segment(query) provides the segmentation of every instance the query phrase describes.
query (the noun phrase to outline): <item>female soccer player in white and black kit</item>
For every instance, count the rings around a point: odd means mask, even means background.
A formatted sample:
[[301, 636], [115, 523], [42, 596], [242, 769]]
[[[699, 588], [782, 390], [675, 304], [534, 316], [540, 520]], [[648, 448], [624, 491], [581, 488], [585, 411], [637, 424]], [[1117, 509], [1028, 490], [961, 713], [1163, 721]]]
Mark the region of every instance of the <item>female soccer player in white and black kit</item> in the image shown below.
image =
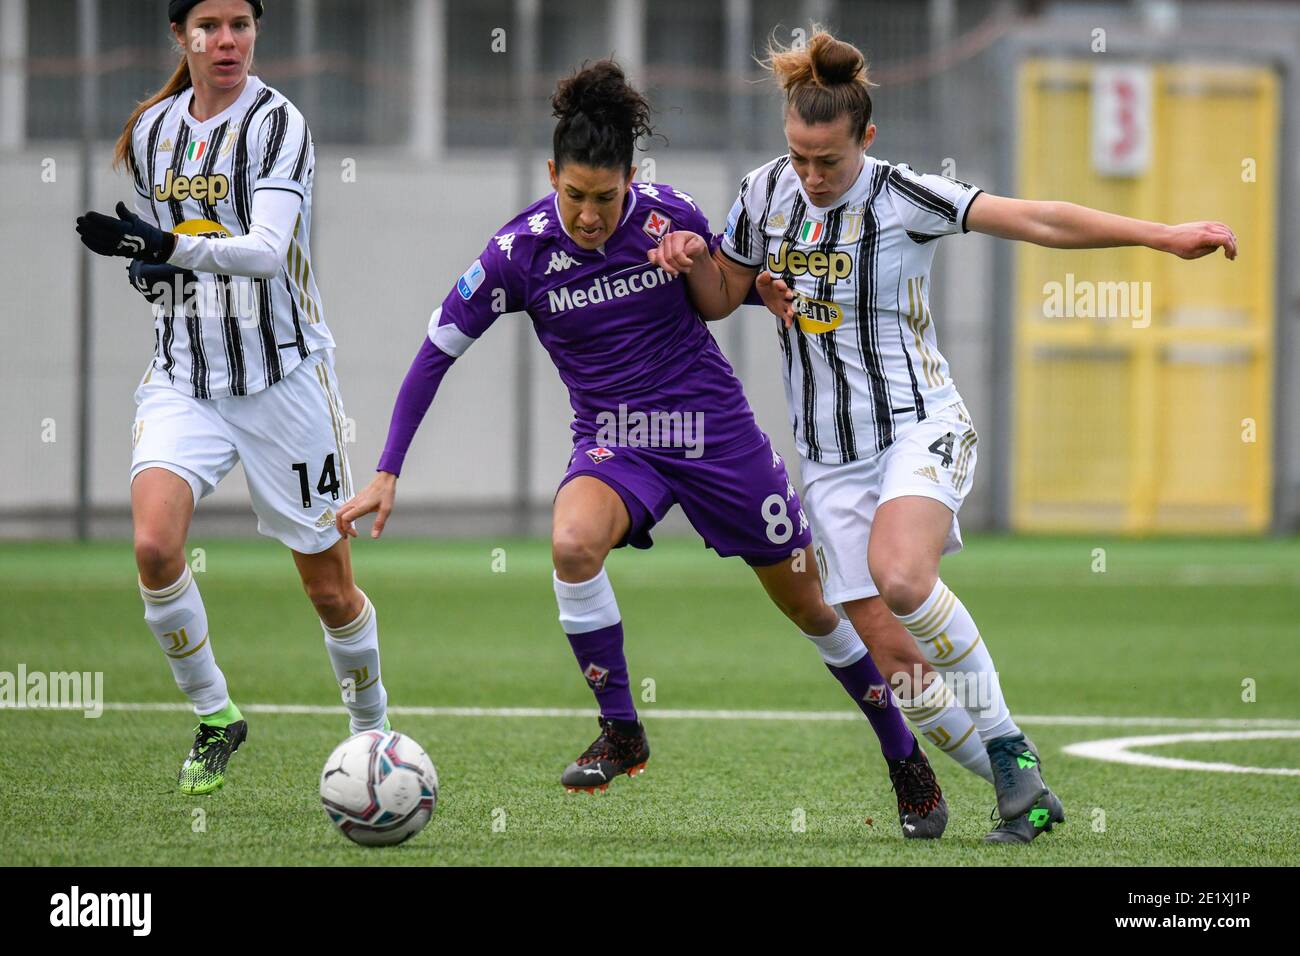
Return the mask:
[[[904, 713], [940, 748], [995, 785], [1000, 822], [987, 838], [992, 842], [1028, 842], [1064, 818], [1060, 803], [1042, 781], [1039, 755], [1017, 726], [1001, 693], [993, 661], [968, 610], [938, 577], [940, 557], [962, 547], [956, 515], [972, 484], [977, 434], [938, 348], [928, 302], [929, 274], [937, 238], [971, 230], [1061, 249], [1143, 245], [1191, 260], [1222, 248], [1235, 258], [1236, 238], [1223, 223], [1199, 222], [1170, 226], [1117, 216], [1067, 203], [1022, 201], [990, 195], [973, 186], [867, 156], [874, 135], [865, 59], [855, 47], [819, 30], [803, 50], [770, 50], [769, 66], [785, 93], [785, 130], [789, 151], [745, 177], [720, 248], [712, 256], [704, 237], [674, 231], [650, 255], [665, 268], [687, 273], [692, 298], [705, 319], [730, 314], [756, 279], [765, 302], [784, 320], [779, 328], [787, 395], [805, 484], [805, 497], [828, 603], [841, 604], [886, 675], [925, 672], [922, 683], [895, 681]], [[917, 639], [907, 656], [890, 655], [900, 625]], [[957, 702], [949, 685], [973, 691]]]
[[77, 221], [82, 241], [97, 254], [132, 258], [131, 279], [155, 305], [155, 353], [137, 392], [131, 488], [135, 552], [147, 622], [199, 719], [195, 740], [178, 778], [182, 792], [208, 793], [223, 785], [227, 762], [248, 732], [215, 659], [206, 611], [184, 552], [193, 509], [241, 461], [260, 530], [290, 547], [308, 596], [321, 619], [329, 656], [344, 693], [353, 733], [387, 724], [374, 607], [353, 582], [348, 542], [335, 529], [334, 512], [352, 493], [345, 442], [344, 413], [333, 366], [334, 341], [325, 323], [309, 250], [315, 148], [304, 119], [291, 103], [250, 73], [262, 0], [170, 0], [167, 14], [184, 58], [165, 88], [136, 108], [117, 144], [116, 161], [132, 172], [136, 195], [134, 213], [119, 202], [116, 218], [90, 212]]

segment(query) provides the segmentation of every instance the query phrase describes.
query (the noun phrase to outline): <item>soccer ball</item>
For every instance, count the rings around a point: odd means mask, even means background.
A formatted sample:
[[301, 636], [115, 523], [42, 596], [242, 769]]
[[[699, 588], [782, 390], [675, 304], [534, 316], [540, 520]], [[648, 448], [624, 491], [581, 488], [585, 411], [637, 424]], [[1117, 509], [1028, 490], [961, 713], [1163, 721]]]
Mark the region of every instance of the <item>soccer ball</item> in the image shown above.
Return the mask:
[[320, 780], [320, 795], [325, 812], [345, 836], [357, 843], [370, 846], [393, 845], [409, 839], [427, 824], [436, 805], [439, 785], [435, 767], [423, 749], [411, 738], [392, 731], [368, 731], [354, 735], [338, 745], [325, 763]]

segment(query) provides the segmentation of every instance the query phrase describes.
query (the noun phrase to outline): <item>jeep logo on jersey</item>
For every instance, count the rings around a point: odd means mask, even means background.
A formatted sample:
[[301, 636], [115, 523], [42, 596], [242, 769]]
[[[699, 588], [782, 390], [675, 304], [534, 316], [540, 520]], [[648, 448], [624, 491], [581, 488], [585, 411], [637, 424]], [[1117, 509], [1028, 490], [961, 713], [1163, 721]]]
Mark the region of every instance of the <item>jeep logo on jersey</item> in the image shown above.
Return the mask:
[[792, 276], [810, 275], [816, 278], [828, 277], [831, 284], [852, 274], [853, 268], [852, 258], [848, 253], [840, 252], [829, 253], [818, 250], [807, 252], [796, 249], [791, 249], [788, 241], [783, 241], [775, 254], [768, 253], [768, 268], [773, 274], [786, 273]]
[[211, 176], [198, 175], [192, 176], [176, 176], [173, 170], [169, 168], [163, 183], [155, 187], [154, 194], [155, 199], [160, 202], [173, 201], [183, 201], [190, 199], [214, 203], [223, 199], [230, 194], [230, 180], [224, 175], [220, 174]]
[[843, 320], [843, 311], [836, 303], [810, 298], [801, 294], [796, 294], [792, 303], [794, 311], [798, 318], [800, 327], [807, 335], [823, 334], [834, 330], [840, 326]]

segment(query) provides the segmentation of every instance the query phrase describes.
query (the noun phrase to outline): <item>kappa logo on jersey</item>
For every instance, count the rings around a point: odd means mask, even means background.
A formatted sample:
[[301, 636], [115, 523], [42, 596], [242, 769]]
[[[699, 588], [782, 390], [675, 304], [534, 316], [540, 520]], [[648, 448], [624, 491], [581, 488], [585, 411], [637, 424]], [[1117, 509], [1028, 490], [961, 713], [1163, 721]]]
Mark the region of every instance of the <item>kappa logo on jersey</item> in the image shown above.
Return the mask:
[[643, 226], [643, 231], [657, 242], [661, 240], [671, 230], [672, 222], [668, 216], [656, 211], [651, 211], [647, 217]]
[[829, 253], [819, 250], [807, 252], [796, 249], [791, 249], [789, 241], [783, 241], [775, 253], [769, 253], [767, 261], [769, 270], [774, 274], [787, 273], [792, 276], [810, 275], [816, 278], [827, 277], [831, 286], [840, 279], [844, 279], [851, 275], [853, 270], [852, 256], [844, 252], [833, 252]]
[[224, 175], [220, 174], [211, 176], [198, 175], [192, 176], [176, 176], [173, 170], [169, 168], [166, 173], [164, 182], [155, 187], [154, 196], [157, 201], [164, 202], [173, 200], [180, 201], [191, 199], [198, 201], [218, 202], [230, 194], [230, 180]]
[[457, 291], [464, 300], [469, 300], [482, 283], [485, 277], [485, 271], [480, 260], [476, 259], [470, 267], [460, 278], [457, 283]]
[[572, 266], [577, 264], [577, 260], [572, 259], [565, 251], [560, 251], [552, 253], [548, 267], [545, 271], [544, 275], [550, 275], [555, 272], [560, 272], [566, 270]]
[[598, 665], [593, 662], [586, 667], [583, 674], [589, 685], [594, 690], [599, 691], [605, 688], [610, 669]]
[[870, 705], [883, 710], [888, 707], [889, 699], [889, 691], [886, 684], [874, 684], [869, 686], [867, 692], [862, 699]]
[[515, 237], [514, 232], [505, 234], [494, 236], [494, 240], [497, 244], [500, 250], [506, 254], [508, 260], [511, 259], [512, 248]]
[[595, 464], [600, 464], [614, 457], [614, 452], [602, 446], [587, 450], [586, 453]]
[[822, 237], [824, 230], [824, 223], [819, 221], [811, 220], [806, 220], [801, 227], [799, 237], [800, 242], [807, 244], [811, 244], [815, 243]]
[[812, 335], [823, 334], [834, 330], [842, 324], [844, 316], [842, 308], [833, 302], [811, 298], [797, 293], [792, 304], [802, 332]]
[[530, 229], [535, 234], [541, 234], [548, 224], [548, 216], [543, 212], [538, 212], [529, 217], [527, 221]]

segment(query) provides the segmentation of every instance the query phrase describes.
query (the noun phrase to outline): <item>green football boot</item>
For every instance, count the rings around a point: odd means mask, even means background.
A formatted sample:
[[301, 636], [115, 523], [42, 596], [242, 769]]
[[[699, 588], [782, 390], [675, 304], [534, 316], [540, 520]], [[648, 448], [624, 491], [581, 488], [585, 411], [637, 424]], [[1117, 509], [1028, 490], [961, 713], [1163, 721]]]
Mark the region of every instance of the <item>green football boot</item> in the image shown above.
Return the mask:
[[1012, 821], [1028, 813], [1043, 796], [1049, 792], [1041, 774], [1041, 760], [1033, 744], [1021, 733], [991, 739], [986, 746], [992, 770], [999, 814], [1002, 819]]
[[1044, 794], [1028, 812], [1012, 820], [1001, 819], [998, 815], [998, 810], [991, 811], [991, 818], [997, 821], [993, 830], [986, 834], [983, 842], [1000, 844], [1011, 843], [1030, 843], [1042, 833], [1051, 831], [1054, 824], [1066, 822], [1060, 800], [1048, 789]]
[[212, 793], [223, 786], [227, 766], [231, 756], [247, 738], [247, 725], [237, 707], [231, 701], [222, 711], [202, 717], [195, 731], [194, 743], [178, 775], [179, 790], [188, 795], [202, 795]]

